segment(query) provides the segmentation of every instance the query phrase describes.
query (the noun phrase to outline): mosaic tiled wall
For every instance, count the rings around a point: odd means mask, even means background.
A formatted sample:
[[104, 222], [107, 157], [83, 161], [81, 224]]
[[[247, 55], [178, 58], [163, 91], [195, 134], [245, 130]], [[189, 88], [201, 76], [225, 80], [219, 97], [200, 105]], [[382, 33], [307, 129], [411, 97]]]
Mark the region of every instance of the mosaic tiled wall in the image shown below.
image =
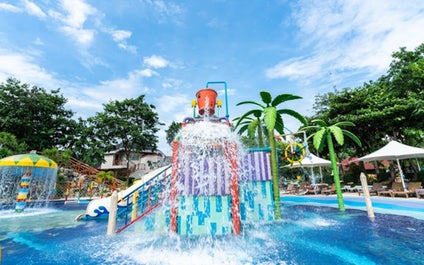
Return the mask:
[[274, 210], [273, 201], [272, 182], [270, 181], [247, 181], [243, 182], [239, 182], [240, 213], [242, 223], [243, 222], [266, 221], [270, 221], [274, 219]]
[[138, 232], [151, 232], [168, 233], [169, 231], [169, 207], [168, 209], [164, 207], [159, 207], [149, 214], [134, 224], [134, 230]]
[[179, 197], [178, 204], [178, 233], [182, 235], [219, 235], [230, 234], [232, 230], [231, 211], [231, 196], [187, 196], [185, 197]]
[[[192, 195], [180, 194], [178, 198], [177, 214], [178, 234], [185, 235], [223, 235], [232, 233], [231, 199], [231, 195], [221, 194], [226, 192], [215, 190], [218, 194], [210, 195], [198, 195], [197, 189], [188, 189]], [[274, 217], [273, 196], [269, 157], [269, 153], [263, 152], [255, 152], [247, 154], [241, 167], [242, 172], [239, 176], [239, 186], [240, 216], [242, 222], [272, 221]], [[146, 231], [165, 232], [169, 231], [169, 210], [161, 210], [160, 207], [136, 224], [137, 231]], [[220, 172], [215, 165], [206, 167], [207, 171], [211, 173]], [[187, 174], [180, 181], [192, 187], [192, 182], [186, 179], [191, 174]], [[213, 184], [208, 184], [209, 192], [213, 190]]]

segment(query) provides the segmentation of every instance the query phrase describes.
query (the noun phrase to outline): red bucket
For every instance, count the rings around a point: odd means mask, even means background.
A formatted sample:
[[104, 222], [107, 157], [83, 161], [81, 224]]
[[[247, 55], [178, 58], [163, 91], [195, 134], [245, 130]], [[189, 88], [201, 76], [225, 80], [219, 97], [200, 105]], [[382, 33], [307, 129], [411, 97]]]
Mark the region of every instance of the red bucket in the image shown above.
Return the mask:
[[215, 108], [217, 93], [215, 90], [206, 88], [206, 89], [199, 90], [196, 94], [197, 103], [198, 107], [198, 111], [200, 115], [205, 115], [205, 114], [209, 115], [213, 115], [215, 112]]

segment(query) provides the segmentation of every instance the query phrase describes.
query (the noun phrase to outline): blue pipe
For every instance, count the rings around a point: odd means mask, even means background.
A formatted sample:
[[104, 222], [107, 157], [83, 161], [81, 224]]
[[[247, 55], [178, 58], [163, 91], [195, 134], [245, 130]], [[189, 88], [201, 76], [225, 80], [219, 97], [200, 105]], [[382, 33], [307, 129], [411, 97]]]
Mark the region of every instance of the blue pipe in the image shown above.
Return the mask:
[[224, 84], [225, 101], [226, 110], [226, 114], [225, 116], [227, 119], [228, 121], [229, 116], [228, 109], [228, 105], [227, 88], [227, 83], [224, 81], [210, 81], [212, 82], [207, 82], [206, 84], [206, 88], [208, 88], [208, 85], [211, 84]]

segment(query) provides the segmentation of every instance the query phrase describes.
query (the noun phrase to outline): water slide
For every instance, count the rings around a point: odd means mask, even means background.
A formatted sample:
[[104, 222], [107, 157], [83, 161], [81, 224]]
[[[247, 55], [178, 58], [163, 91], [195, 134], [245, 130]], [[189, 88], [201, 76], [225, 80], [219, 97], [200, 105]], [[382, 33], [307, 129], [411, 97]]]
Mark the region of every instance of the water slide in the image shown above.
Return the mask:
[[[132, 202], [132, 199], [128, 200], [120, 200], [123, 198], [127, 197], [132, 194], [137, 190], [143, 187], [146, 183], [155, 179], [155, 178], [162, 179], [166, 176], [170, 175], [172, 171], [171, 164], [163, 167], [156, 169], [148, 173], [138, 180], [131, 186], [127, 189], [119, 192], [118, 195], [118, 214], [120, 208], [125, 208], [127, 205], [127, 201]], [[110, 208], [111, 196], [103, 198], [94, 199], [87, 204], [86, 212], [80, 215], [75, 218], [77, 220], [104, 219], [106, 219], [108, 216]]]

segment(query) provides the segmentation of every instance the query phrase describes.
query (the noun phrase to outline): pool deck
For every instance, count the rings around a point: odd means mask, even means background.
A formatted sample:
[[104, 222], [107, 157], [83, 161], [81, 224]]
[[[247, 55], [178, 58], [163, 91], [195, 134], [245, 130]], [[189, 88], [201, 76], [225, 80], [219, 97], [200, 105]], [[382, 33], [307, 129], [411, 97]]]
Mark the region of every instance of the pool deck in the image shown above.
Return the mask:
[[[410, 216], [419, 219], [424, 219], [424, 199], [420, 199], [415, 197], [411, 198], [399, 197], [395, 197], [371, 196], [371, 202], [375, 213], [394, 214], [399, 215]], [[281, 194], [281, 201], [284, 203], [295, 204], [297, 203], [302, 204], [317, 205], [333, 207], [338, 207], [337, 201], [337, 197], [335, 194], [329, 195], [307, 195]], [[344, 192], [343, 194], [344, 204], [346, 209], [356, 209], [366, 211], [365, 199], [363, 195], [358, 195], [358, 192], [354, 193]]]

